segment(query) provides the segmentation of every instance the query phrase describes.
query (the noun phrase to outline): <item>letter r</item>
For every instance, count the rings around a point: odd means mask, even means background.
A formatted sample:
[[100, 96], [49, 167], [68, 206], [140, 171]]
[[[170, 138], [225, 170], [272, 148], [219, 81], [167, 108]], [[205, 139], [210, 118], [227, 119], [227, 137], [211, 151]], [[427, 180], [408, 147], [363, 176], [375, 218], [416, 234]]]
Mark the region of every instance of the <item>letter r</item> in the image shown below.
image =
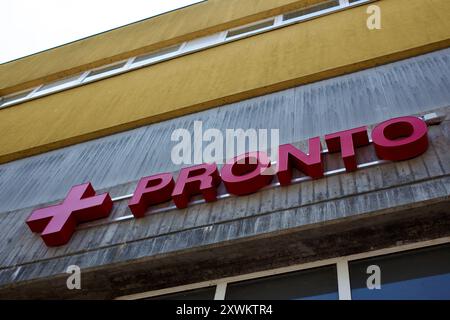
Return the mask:
[[174, 182], [172, 174], [168, 173], [164, 173], [156, 175], [142, 178], [139, 182], [132, 198], [128, 204], [130, 209], [135, 217], [138, 218], [143, 217], [149, 206], [165, 202], [170, 200], [172, 191], [174, 187]]
[[173, 200], [178, 208], [186, 208], [190, 200], [193, 195], [202, 194], [204, 198], [207, 202], [215, 201], [217, 197], [217, 192], [216, 187], [221, 183], [221, 179], [216, 164], [202, 164], [191, 167], [181, 169], [174, 188], [172, 195]]

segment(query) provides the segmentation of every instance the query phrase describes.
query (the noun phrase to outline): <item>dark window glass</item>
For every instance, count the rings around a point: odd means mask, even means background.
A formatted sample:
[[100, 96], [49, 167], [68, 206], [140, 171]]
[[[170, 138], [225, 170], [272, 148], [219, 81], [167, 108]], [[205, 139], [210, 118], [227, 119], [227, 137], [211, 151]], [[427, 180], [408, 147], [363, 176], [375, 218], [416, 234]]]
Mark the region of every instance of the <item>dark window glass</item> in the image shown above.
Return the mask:
[[148, 298], [143, 300], [213, 300], [214, 298], [216, 287], [214, 286], [210, 287], [180, 292], [159, 296]]
[[46, 90], [51, 89], [55, 87], [69, 83], [74, 81], [80, 78], [81, 74], [77, 74], [77, 75], [65, 78], [49, 83], [42, 86], [38, 91], [39, 92]]
[[249, 26], [240, 28], [238, 29], [232, 30], [227, 33], [227, 38], [243, 34], [247, 33], [261, 29], [272, 26], [274, 24], [274, 20], [268, 20], [270, 21], [266, 21]]
[[143, 61], [155, 58], [156, 57], [161, 56], [178, 51], [180, 47], [180, 45], [175, 45], [177, 46], [174, 46], [162, 49], [158, 51], [150, 53], [145, 55], [139, 56], [133, 61], [133, 63], [137, 63]]
[[329, 266], [320, 268], [306, 270], [251, 280], [235, 283], [228, 284], [226, 294], [226, 299], [231, 300], [245, 300], [249, 299], [262, 300], [338, 300], [336, 266]]
[[283, 20], [287, 20], [300, 17], [306, 15], [316, 12], [317, 12], [334, 7], [339, 6], [339, 0], [328, 0], [312, 6], [295, 11], [288, 13], [283, 15]]
[[30, 94], [32, 90], [28, 91], [27, 91], [20, 93], [16, 94], [6, 97], [5, 97], [2, 99], [0, 101], [1, 104], [6, 104], [6, 103], [14, 101], [19, 100], [26, 97]]
[[[419, 299], [424, 300], [429, 299], [450, 300], [450, 245], [445, 245], [436, 247], [420, 249], [401, 253], [351, 262], [349, 265], [352, 293], [352, 299], [363, 299], [368, 300], [379, 299], [394, 300], [401, 299], [410, 300]], [[369, 290], [367, 286], [367, 281], [372, 273], [368, 274], [366, 269], [373, 264], [380, 268], [380, 289], [375, 289]], [[369, 284], [375, 284], [371, 280]]]
[[112, 65], [99, 69], [91, 71], [86, 78], [92, 77], [100, 74], [109, 72], [123, 67], [126, 63], [126, 61], [121, 63]]

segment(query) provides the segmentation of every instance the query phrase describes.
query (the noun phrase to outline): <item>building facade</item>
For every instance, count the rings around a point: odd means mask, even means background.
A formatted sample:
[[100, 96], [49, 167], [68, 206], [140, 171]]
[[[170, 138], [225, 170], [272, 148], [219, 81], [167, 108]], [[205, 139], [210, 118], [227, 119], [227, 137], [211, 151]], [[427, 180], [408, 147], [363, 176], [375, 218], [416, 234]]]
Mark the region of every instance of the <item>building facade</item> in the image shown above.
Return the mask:
[[[0, 298], [132, 299], [450, 299], [450, 8], [448, 0], [210, 0], [0, 65]], [[206, 189], [194, 183], [176, 195], [168, 181], [166, 197], [160, 189], [155, 197], [139, 198], [140, 210], [129, 205], [139, 190], [156, 186], [141, 179], [167, 172], [179, 186], [184, 169], [207, 162], [200, 152], [209, 143], [203, 134], [199, 152], [195, 124], [225, 134], [228, 129], [278, 133], [279, 145], [289, 144], [312, 155], [312, 138], [320, 137], [322, 173], [315, 177], [312, 164], [289, 162], [296, 169], [283, 187], [275, 173], [272, 179], [250, 180], [234, 189], [221, 164], [216, 164], [222, 177]], [[396, 145], [416, 134], [415, 127], [396, 124], [416, 120], [427, 128], [421, 143], [383, 154], [375, 131], [392, 118], [392, 127], [381, 132]], [[174, 162], [174, 132], [192, 132], [191, 164]], [[353, 136], [354, 156], [346, 156], [342, 142], [336, 149], [329, 134], [362, 127], [367, 142]], [[81, 288], [68, 288], [69, 276], [81, 271]], [[268, 147], [248, 151], [265, 151], [272, 156], [279, 149]], [[244, 176], [253, 166], [240, 174], [230, 169], [230, 175]], [[65, 216], [59, 227], [54, 224]]]

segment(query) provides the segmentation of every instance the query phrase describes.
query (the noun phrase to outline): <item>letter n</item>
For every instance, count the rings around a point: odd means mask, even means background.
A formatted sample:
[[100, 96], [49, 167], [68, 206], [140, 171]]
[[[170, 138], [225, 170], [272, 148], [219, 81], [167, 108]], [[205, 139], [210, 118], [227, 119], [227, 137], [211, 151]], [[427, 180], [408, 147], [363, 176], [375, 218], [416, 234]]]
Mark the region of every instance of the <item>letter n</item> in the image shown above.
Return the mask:
[[281, 185], [285, 186], [290, 184], [292, 179], [292, 171], [293, 167], [301, 171], [312, 178], [319, 178], [323, 176], [324, 169], [321, 152], [322, 148], [319, 136], [313, 138], [309, 139], [309, 153], [307, 154], [290, 144], [284, 144], [279, 147], [277, 176]]

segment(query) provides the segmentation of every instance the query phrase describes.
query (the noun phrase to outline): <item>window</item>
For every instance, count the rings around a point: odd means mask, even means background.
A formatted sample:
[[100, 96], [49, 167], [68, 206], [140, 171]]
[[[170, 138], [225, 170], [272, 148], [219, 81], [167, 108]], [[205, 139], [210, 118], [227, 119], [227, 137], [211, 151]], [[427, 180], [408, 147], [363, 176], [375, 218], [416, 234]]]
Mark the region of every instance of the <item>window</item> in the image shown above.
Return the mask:
[[173, 46], [156, 51], [149, 54], [139, 56], [134, 59], [133, 64], [135, 64], [143, 62], [149, 62], [155, 60], [155, 59], [178, 51], [181, 45], [177, 45]]
[[95, 70], [90, 71], [85, 80], [92, 80], [105, 76], [115, 73], [115, 71], [124, 67], [127, 62], [128, 61], [124, 61], [119, 63], [100, 68]]
[[[413, 300], [417, 299], [424, 300], [429, 299], [450, 300], [450, 245], [445, 245], [434, 247], [421, 249], [350, 262], [349, 265], [352, 299], [375, 300], [379, 299], [388, 300], [393, 300], [402, 299]], [[367, 285], [368, 277], [373, 273], [367, 274], [368, 267], [373, 265], [380, 267], [380, 289], [376, 289], [368, 290]]]
[[77, 75], [61, 79], [44, 85], [38, 89], [36, 93], [39, 94], [41, 93], [55, 91], [72, 85], [77, 82], [80, 78], [81, 74], [77, 74]]
[[240, 35], [246, 34], [252, 32], [269, 27], [271, 27], [274, 23], [274, 18], [270, 20], [242, 27], [232, 30], [230, 30], [227, 34], [226, 38], [234, 37]]
[[214, 286], [210, 287], [186, 291], [179, 292], [165, 295], [142, 299], [143, 300], [213, 300], [214, 298], [216, 287]]
[[[365, 253], [319, 261], [306, 266], [293, 266], [211, 281], [162, 290], [170, 294], [157, 295], [148, 292], [119, 297], [116, 299], [144, 299], [150, 297], [154, 299], [196, 299], [259, 300], [313, 300], [362, 299], [366, 300], [379, 299], [424, 299], [450, 300], [450, 237], [443, 238]], [[367, 268], [373, 265], [379, 266], [381, 271], [381, 289], [368, 289], [367, 282], [372, 273], [367, 273]]]
[[339, 0], [328, 0], [312, 6], [295, 11], [288, 13], [283, 15], [283, 21], [292, 19], [307, 15], [313, 13], [325, 10], [334, 7], [339, 6]]
[[337, 277], [336, 266], [328, 266], [319, 268], [306, 270], [262, 278], [235, 283], [228, 284], [226, 292], [226, 300], [246, 300], [250, 299], [259, 300], [338, 300]]
[[219, 32], [221, 33], [218, 33], [203, 37], [198, 39], [194, 39], [187, 42], [186, 46], [184, 47], [183, 51], [188, 52], [186, 51], [191, 51], [203, 48], [219, 43], [224, 39], [225, 35], [223, 32]]
[[11, 95], [3, 97], [0, 101], [0, 105], [4, 105], [15, 102], [19, 102], [19, 101], [23, 100], [28, 97], [28, 95], [34, 90], [29, 90], [18, 93]]

